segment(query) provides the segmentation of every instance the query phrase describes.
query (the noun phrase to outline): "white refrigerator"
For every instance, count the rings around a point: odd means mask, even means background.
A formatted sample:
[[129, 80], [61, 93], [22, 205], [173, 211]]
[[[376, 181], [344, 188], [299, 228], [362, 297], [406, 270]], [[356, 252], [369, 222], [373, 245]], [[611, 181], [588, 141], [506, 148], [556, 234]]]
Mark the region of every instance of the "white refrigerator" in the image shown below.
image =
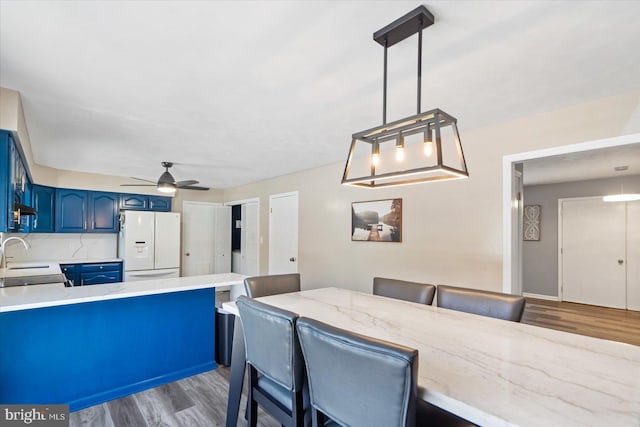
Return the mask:
[[118, 256], [123, 259], [124, 267], [124, 281], [132, 281], [179, 277], [180, 259], [180, 213], [164, 212], [124, 211], [121, 218], [121, 226], [118, 243]]

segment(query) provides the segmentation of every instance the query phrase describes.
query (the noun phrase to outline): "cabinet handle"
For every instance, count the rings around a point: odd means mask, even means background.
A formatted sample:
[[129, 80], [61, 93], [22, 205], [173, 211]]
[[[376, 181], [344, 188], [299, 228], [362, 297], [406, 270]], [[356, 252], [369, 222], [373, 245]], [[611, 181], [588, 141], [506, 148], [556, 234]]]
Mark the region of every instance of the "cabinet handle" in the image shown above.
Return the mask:
[[623, 265], [624, 261], [625, 260], [619, 259], [618, 262], [619, 265]]

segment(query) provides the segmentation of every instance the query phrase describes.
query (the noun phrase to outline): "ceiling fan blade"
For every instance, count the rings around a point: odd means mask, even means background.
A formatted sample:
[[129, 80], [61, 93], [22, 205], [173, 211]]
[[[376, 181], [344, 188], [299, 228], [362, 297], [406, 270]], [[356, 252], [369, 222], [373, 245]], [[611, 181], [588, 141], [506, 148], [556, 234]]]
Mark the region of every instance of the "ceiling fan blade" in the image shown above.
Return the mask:
[[129, 177], [132, 179], [143, 181], [156, 184], [156, 181], [152, 180], [145, 179], [134, 177]]
[[199, 190], [206, 191], [210, 189], [211, 188], [206, 187], [196, 186], [176, 186], [181, 189], [195, 190]]
[[146, 186], [151, 187], [155, 187], [158, 185], [154, 184], [120, 184], [120, 186], [131, 186], [142, 187]]
[[181, 187], [194, 185], [199, 183], [199, 181], [193, 180], [185, 180], [183, 181], [179, 181], [175, 183], [177, 187]]

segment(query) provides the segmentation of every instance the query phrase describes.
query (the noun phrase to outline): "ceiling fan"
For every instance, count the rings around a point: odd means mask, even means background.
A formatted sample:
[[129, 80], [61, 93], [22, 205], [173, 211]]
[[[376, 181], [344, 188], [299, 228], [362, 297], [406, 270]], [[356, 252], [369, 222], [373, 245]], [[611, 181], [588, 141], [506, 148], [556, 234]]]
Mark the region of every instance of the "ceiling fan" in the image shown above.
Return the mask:
[[172, 162], [161, 162], [161, 166], [165, 168], [165, 173], [164, 171], [156, 182], [140, 178], [132, 177], [134, 179], [151, 183], [149, 184], [121, 184], [121, 186], [157, 186], [158, 191], [166, 193], [175, 193], [176, 189], [202, 190], [205, 191], [210, 189], [208, 187], [196, 186], [200, 181], [192, 180], [176, 181], [168, 170], [175, 164]]

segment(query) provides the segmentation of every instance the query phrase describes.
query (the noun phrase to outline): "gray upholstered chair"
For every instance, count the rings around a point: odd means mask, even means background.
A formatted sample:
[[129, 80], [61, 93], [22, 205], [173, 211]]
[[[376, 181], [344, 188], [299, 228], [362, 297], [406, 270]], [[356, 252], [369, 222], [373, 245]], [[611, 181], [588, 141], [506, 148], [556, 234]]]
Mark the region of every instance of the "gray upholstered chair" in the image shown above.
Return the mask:
[[246, 349], [246, 359], [249, 370], [248, 403], [248, 416], [249, 426], [255, 427], [257, 422], [257, 406], [259, 405], [285, 426], [304, 426], [304, 413], [309, 403], [305, 374], [304, 360], [302, 355], [295, 325], [298, 315], [257, 301], [241, 295], [236, 302], [244, 330]]
[[381, 296], [413, 302], [429, 305], [432, 303], [436, 290], [436, 286], [428, 284], [392, 279], [376, 277], [373, 280], [373, 294]]
[[244, 284], [247, 296], [253, 298], [300, 291], [300, 274], [296, 273], [294, 274], [271, 275], [251, 277], [244, 280]]
[[442, 285], [437, 285], [437, 305], [444, 308], [506, 320], [520, 322], [525, 309], [525, 298], [521, 296], [473, 289], [455, 287]]
[[[410, 348], [352, 333], [312, 319], [299, 318], [296, 326], [307, 370], [313, 426], [330, 425], [339, 425], [353, 427], [389, 427], [434, 425], [443, 426], [470, 426], [466, 421], [438, 408], [420, 401], [417, 396], [418, 351]], [[429, 419], [421, 418], [422, 414], [428, 415]]]

